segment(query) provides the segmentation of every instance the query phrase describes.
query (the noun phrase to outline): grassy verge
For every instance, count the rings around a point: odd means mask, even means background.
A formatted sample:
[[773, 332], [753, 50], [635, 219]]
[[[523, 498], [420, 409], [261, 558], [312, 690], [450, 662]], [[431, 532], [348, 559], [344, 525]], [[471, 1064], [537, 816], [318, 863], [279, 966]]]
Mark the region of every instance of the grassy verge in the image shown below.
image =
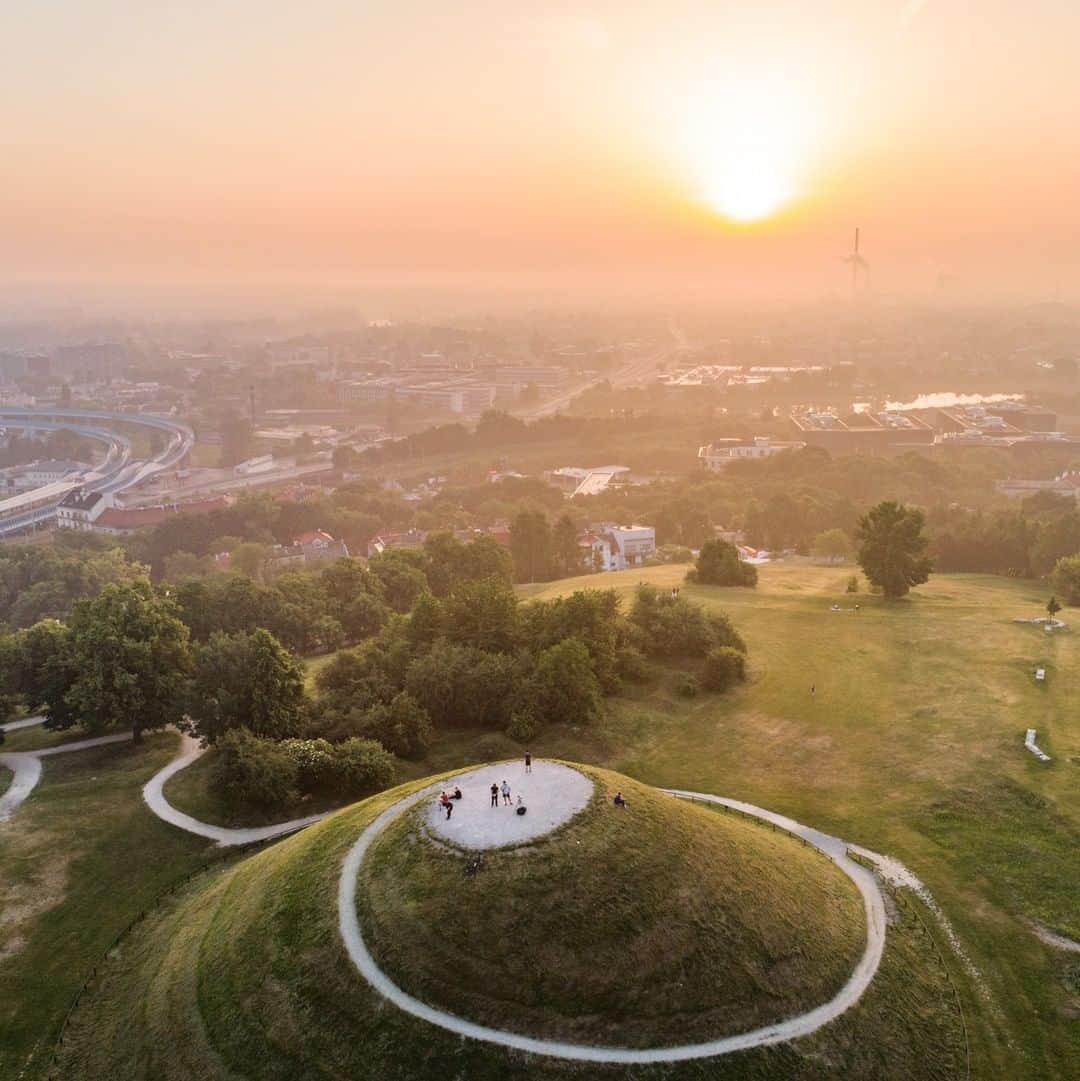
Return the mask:
[[0, 765], [0, 797], [7, 791], [13, 777], [13, 772], [5, 766]]
[[[594, 1079], [603, 1081], [820, 1081], [842, 1077], [950, 1081], [963, 1078], [963, 1037], [955, 997], [934, 948], [911, 917], [899, 909], [890, 930], [879, 978], [855, 1008], [811, 1038], [791, 1044], [709, 1060], [636, 1069], [572, 1063], [506, 1052], [499, 1048], [459, 1038], [392, 1008], [364, 983], [345, 954], [337, 932], [336, 891], [342, 857], [363, 826], [405, 789], [373, 798], [223, 872], [213, 872], [136, 931], [77, 1012], [64, 1047], [61, 1073], [85, 1081], [185, 1081], [192, 1077], [213, 1081], [258, 1077], [262, 1081], [413, 1081], [420, 1077], [467, 1077], [471, 1081]], [[488, 943], [487, 951], [494, 960], [515, 948], [513, 941]]]
[[57, 1029], [73, 997], [115, 936], [167, 886], [200, 864], [209, 849], [206, 842], [174, 830], [150, 814], [141, 801], [140, 786], [175, 754], [175, 735], [150, 736], [142, 746], [114, 745], [46, 760], [43, 779], [31, 797], [0, 830], [0, 1029], [0, 1076], [29, 1081], [42, 1077]]

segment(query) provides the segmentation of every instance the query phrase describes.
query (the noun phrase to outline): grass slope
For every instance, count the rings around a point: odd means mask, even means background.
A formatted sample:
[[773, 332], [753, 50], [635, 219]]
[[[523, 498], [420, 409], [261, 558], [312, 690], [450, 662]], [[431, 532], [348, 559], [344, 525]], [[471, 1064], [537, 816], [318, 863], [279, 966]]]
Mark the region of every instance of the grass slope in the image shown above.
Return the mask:
[[[232, 867], [210, 872], [141, 925], [119, 951], [76, 1013], [65, 1040], [59, 1074], [85, 1081], [189, 1081], [256, 1081], [413, 1081], [421, 1077], [461, 1077], [473, 1081], [591, 1079], [602, 1081], [816, 1081], [839, 1077], [949, 1081], [963, 1077], [963, 1038], [955, 997], [930, 941], [907, 909], [898, 910], [878, 979], [856, 1007], [815, 1036], [795, 1044], [669, 1067], [607, 1068], [514, 1054], [490, 1045], [460, 1039], [388, 1006], [358, 975], [344, 951], [337, 932], [336, 895], [342, 858], [360, 831], [380, 810], [416, 785], [407, 785], [359, 804]], [[716, 824], [726, 830], [732, 822], [722, 817]]]
[[[480, 1023], [553, 1039], [628, 1046], [653, 1046], [700, 1041], [777, 1022], [827, 1001], [844, 985], [866, 944], [863, 904], [853, 884], [831, 862], [792, 838], [736, 817], [713, 814], [606, 771], [590, 771], [597, 786], [588, 808], [563, 829], [524, 847], [487, 853], [483, 872], [465, 877], [469, 854], [431, 843], [419, 821], [427, 808], [419, 808], [392, 825], [377, 842], [364, 866], [359, 899], [360, 921], [375, 957], [398, 985], [424, 1000]], [[614, 809], [610, 799], [619, 788], [630, 802], [630, 811]]]
[[201, 864], [210, 850], [206, 842], [174, 830], [150, 814], [141, 801], [140, 786], [175, 754], [175, 735], [149, 736], [143, 746], [113, 745], [46, 759], [41, 784], [8, 822], [0, 825], [0, 1033], [0, 1077], [27, 1080], [43, 1077], [58, 1026], [75, 994], [117, 934], [165, 888]]
[[[978, 1076], [1065, 1078], [1080, 1054], [1080, 993], [1071, 960], [1036, 940], [1029, 923], [1033, 918], [1074, 939], [1080, 939], [1076, 885], [1080, 877], [1080, 689], [1072, 676], [1080, 663], [1080, 618], [1066, 609], [1070, 632], [1052, 636], [1011, 620], [1042, 613], [1047, 592], [1037, 584], [978, 575], [939, 575], [899, 603], [843, 592], [851, 569], [798, 564], [763, 566], [757, 590], [684, 585], [682, 595], [728, 613], [749, 644], [751, 668], [749, 684], [729, 694], [685, 700], [673, 693], [677, 675], [662, 672], [659, 681], [636, 692], [636, 700], [615, 699], [591, 759], [650, 782], [718, 792], [767, 806], [903, 860], [924, 879], [955, 925], [979, 975], [960, 973], [972, 1034], [973, 1069]], [[550, 597], [582, 588], [618, 588], [629, 599], [641, 579], [668, 587], [679, 582], [686, 568], [665, 566], [523, 588], [527, 596]], [[1025, 728], [1034, 726], [1053, 761], [1042, 764], [1022, 748]], [[561, 753], [559, 732], [535, 741], [534, 753]], [[1049, 669], [1045, 686], [1033, 680], [1037, 663]], [[860, 612], [831, 612], [832, 603], [849, 609], [858, 601]]]

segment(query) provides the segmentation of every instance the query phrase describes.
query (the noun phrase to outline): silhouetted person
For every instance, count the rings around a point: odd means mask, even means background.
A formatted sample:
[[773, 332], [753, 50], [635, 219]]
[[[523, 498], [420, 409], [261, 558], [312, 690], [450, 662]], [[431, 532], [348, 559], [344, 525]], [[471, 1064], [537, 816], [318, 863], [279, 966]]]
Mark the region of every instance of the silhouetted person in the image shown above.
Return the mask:
[[490, 806], [495, 807], [499, 806], [499, 789], [497, 784], [493, 782], [490, 788], [491, 799]]
[[629, 805], [622, 795], [621, 791], [617, 791], [614, 797], [613, 802], [616, 807], [624, 808]]
[[527, 751], [525, 754], [525, 773], [531, 773], [532, 766], [532, 762], [531, 753]]

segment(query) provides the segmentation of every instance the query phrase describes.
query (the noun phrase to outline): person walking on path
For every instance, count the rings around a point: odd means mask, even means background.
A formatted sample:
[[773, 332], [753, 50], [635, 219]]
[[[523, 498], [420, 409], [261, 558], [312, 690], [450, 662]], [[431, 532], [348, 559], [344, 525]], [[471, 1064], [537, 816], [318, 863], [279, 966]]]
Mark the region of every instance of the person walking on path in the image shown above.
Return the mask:
[[446, 809], [446, 819], [450, 820], [454, 808], [454, 804], [452, 800], [447, 800], [445, 805]]
[[502, 783], [501, 789], [504, 805], [511, 805], [511, 790], [508, 783], [505, 779]]
[[498, 807], [499, 803], [499, 789], [497, 784], [493, 782], [490, 788], [491, 800], [490, 807]]
[[532, 761], [531, 752], [527, 751], [525, 754], [525, 773], [532, 773]]

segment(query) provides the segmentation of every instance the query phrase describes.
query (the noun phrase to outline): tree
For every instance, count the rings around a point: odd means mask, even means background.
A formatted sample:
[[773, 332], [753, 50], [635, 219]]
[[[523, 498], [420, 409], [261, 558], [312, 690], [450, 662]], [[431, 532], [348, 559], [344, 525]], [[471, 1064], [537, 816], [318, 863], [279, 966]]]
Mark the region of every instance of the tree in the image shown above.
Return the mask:
[[857, 561], [870, 582], [879, 587], [887, 598], [895, 599], [907, 594], [911, 587], [926, 582], [933, 567], [933, 561], [925, 555], [928, 542], [923, 534], [924, 516], [920, 510], [891, 501], [885, 501], [878, 504], [859, 519], [856, 531], [858, 544]]
[[755, 586], [758, 578], [756, 567], [741, 560], [737, 548], [729, 542], [721, 539], [712, 539], [703, 544], [693, 570], [687, 574], [687, 580], [710, 585], [733, 586]]
[[[65, 705], [87, 730], [95, 733], [117, 727], [131, 727], [134, 741], [140, 743], [143, 731], [181, 722], [183, 714], [185, 681], [191, 664], [188, 630], [180, 620], [177, 606], [168, 598], [156, 595], [146, 579], [126, 584], [107, 586], [97, 599], [79, 601], [72, 610], [66, 662], [73, 680], [64, 697]], [[50, 720], [59, 728], [56, 714], [50, 702]]]
[[1061, 609], [1061, 606], [1054, 595], [1052, 595], [1049, 600], [1046, 607], [1047, 612], [1050, 619], [1053, 620]]
[[243, 727], [256, 735], [280, 739], [294, 735], [298, 731], [305, 701], [303, 672], [299, 664], [267, 630], [260, 628], [248, 634], [227, 635], [217, 632], [197, 650], [189, 697], [188, 712], [193, 720], [196, 733], [208, 743], [216, 742], [228, 731]]
[[584, 644], [576, 638], [570, 638], [548, 648], [539, 655], [533, 675], [528, 685], [526, 700], [532, 713], [543, 723], [588, 724], [595, 720], [600, 710], [601, 689], [592, 667], [588, 651]]
[[270, 553], [269, 548], [265, 545], [253, 542], [244, 542], [231, 551], [229, 562], [229, 569], [256, 582], [262, 581], [263, 571]]
[[569, 515], [564, 514], [556, 521], [552, 536], [553, 558], [557, 575], [561, 577], [570, 577], [581, 573], [584, 569], [581, 549], [578, 545], [578, 529]]
[[1080, 554], [1059, 558], [1050, 577], [1050, 582], [1055, 591], [1062, 594], [1065, 604], [1072, 606], [1080, 606]]
[[444, 603], [444, 624], [447, 637], [460, 644], [473, 646], [489, 652], [509, 652], [515, 647], [518, 635], [518, 620], [517, 599], [512, 589], [497, 579], [461, 584]]
[[819, 533], [814, 539], [811, 550], [814, 555], [831, 563], [844, 562], [850, 558], [853, 548], [850, 538], [842, 529], [834, 528]]
[[403, 758], [414, 759], [422, 758], [429, 748], [435, 734], [427, 711], [408, 692], [399, 692], [388, 705], [377, 703], [357, 717], [356, 730], [361, 735], [376, 740], [392, 753]]
[[551, 531], [546, 516], [540, 511], [522, 511], [513, 519], [510, 529], [510, 548], [514, 563], [515, 577], [518, 582], [530, 582], [549, 580], [552, 557]]

